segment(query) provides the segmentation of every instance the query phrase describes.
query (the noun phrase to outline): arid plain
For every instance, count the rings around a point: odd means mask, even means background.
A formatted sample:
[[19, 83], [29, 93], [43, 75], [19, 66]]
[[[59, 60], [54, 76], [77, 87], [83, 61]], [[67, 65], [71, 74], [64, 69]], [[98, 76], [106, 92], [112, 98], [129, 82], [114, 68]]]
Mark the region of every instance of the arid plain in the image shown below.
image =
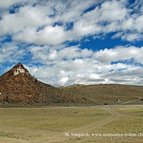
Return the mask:
[[68, 107], [50, 106], [23, 108], [18, 107], [14, 108], [0, 108], [0, 143], [68, 143], [66, 142], [73, 143], [133, 143], [143, 143], [143, 137], [143, 106], [141, 105], [110, 105], [112, 106], [106, 105], [99, 106], [74, 106]]

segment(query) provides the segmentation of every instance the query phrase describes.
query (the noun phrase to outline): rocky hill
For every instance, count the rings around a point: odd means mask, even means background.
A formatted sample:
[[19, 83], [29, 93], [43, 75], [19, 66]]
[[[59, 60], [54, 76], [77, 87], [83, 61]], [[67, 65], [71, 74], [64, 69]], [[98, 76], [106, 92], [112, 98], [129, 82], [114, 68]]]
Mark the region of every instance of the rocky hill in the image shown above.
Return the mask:
[[10, 70], [1, 76], [0, 77], [0, 103], [14, 103], [33, 104], [41, 104], [60, 103], [75, 103], [84, 101], [80, 98], [66, 94], [62, 93], [63, 92], [59, 89], [47, 84], [43, 83], [35, 78], [36, 77], [31, 76], [27, 69], [20, 63], [19, 63], [16, 65]]
[[38, 80], [30, 74], [28, 70], [20, 63], [16, 65], [10, 70], [1, 76], [0, 77], [0, 103], [3, 104], [20, 104], [43, 104], [45, 105], [53, 103], [80, 103], [84, 104], [91, 103], [96, 105], [99, 104], [124, 104], [128, 103], [135, 104], [143, 104], [143, 86], [126, 85], [110, 84], [88, 85], [74, 85], [66, 87], [61, 87], [57, 88], [50, 85], [44, 83]]
[[97, 85], [74, 85], [66, 87], [62, 87], [62, 89], [65, 94], [69, 94], [78, 96], [82, 96], [86, 98], [86, 99], [91, 101], [95, 103], [94, 104], [114, 104], [143, 104], [143, 86], [130, 85], [112, 84], [99, 84]]

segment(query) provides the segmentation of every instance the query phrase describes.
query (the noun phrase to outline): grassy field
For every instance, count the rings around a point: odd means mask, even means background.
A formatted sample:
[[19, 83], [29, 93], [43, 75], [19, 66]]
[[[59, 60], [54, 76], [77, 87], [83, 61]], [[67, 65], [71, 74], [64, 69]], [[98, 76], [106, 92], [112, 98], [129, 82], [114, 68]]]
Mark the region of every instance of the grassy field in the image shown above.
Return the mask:
[[77, 107], [49, 107], [27, 108], [0, 108], [0, 143], [143, 143], [143, 105], [121, 105], [111, 106], [105, 105], [107, 106], [99, 106]]

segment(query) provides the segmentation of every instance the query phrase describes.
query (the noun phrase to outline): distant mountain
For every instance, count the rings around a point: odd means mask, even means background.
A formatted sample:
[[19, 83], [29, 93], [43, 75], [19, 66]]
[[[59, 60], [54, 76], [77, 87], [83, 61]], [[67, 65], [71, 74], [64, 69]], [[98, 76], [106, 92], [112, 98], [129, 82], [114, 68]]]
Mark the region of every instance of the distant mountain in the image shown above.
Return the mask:
[[13, 103], [32, 104], [41, 104], [60, 103], [71, 103], [84, 102], [82, 98], [80, 98], [66, 94], [62, 93], [62, 91], [58, 88], [56, 88], [52, 86], [41, 82], [31, 75], [30, 74], [26, 68], [20, 63], [19, 63], [16, 65], [10, 70], [1, 76], [0, 77], [0, 103]]

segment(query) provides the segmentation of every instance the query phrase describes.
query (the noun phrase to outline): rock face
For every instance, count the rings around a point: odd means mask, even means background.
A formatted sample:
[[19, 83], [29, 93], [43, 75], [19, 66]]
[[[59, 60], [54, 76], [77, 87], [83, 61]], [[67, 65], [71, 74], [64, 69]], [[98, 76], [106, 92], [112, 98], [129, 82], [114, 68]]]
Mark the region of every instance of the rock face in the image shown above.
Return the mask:
[[30, 74], [26, 68], [20, 63], [19, 63], [13, 67], [13, 68], [1, 76], [0, 77], [0, 103], [13, 103], [18, 104], [16, 103], [29, 104], [42, 104], [57, 103], [80, 102], [80, 99], [79, 99], [75, 97], [66, 95], [62, 93], [63, 92], [59, 89], [47, 84], [41, 82], [32, 76]]

